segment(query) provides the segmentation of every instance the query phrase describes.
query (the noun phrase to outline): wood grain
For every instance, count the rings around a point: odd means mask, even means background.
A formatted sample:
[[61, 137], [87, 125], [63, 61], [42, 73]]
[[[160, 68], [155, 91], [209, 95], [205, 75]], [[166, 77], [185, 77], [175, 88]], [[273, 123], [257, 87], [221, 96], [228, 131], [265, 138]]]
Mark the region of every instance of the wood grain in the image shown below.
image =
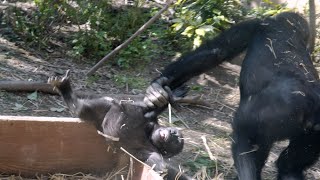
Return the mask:
[[[120, 150], [115, 151], [108, 149], [109, 145], [103, 137], [97, 134], [95, 127], [89, 123], [83, 122], [76, 118], [37, 117], [23, 116], [25, 117], [13, 116], [0, 116], [0, 172], [7, 174], [18, 174], [24, 176], [33, 176], [36, 174], [48, 174], [61, 173], [72, 174], [78, 172], [96, 174], [104, 174], [123, 167], [128, 166], [129, 160], [128, 156], [123, 154]], [[142, 179], [150, 171], [135, 163], [136, 168], [133, 179]], [[154, 177], [153, 179], [159, 179]]]

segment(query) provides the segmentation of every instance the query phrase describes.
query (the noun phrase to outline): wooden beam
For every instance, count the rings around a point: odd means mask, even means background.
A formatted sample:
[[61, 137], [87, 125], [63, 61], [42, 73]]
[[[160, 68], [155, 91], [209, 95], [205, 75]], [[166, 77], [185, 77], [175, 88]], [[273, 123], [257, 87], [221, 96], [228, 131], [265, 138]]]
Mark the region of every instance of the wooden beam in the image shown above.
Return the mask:
[[[30, 177], [36, 174], [51, 174], [58, 173], [73, 174], [78, 172], [103, 175], [116, 169], [121, 169], [129, 164], [129, 157], [119, 150], [115, 150], [106, 141], [102, 136], [98, 135], [96, 129], [92, 124], [81, 121], [77, 118], [38, 117], [24, 116], [0, 116], [0, 173], [13, 174], [17, 174]], [[153, 177], [145, 179], [158, 179], [154, 173], [147, 170], [136, 162], [134, 166], [136, 169], [134, 175], [134, 179], [142, 179], [151, 175]]]

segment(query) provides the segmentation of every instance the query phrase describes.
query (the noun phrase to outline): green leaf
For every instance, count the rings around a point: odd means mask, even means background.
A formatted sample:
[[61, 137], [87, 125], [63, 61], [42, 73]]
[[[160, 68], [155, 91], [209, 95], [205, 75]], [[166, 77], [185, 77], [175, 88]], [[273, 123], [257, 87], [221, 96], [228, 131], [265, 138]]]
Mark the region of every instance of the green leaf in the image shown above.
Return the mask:
[[32, 93], [27, 96], [28, 99], [31, 100], [37, 100], [38, 96], [37, 91], [36, 91]]
[[263, 15], [264, 16], [268, 16], [276, 14], [278, 11], [279, 10], [268, 10], [270, 11], [266, 11]]
[[62, 107], [63, 108], [58, 108], [52, 107], [54, 108], [50, 108], [50, 111], [55, 112], [62, 112], [66, 109]]
[[213, 31], [214, 27], [211, 25], [204, 25], [200, 27], [197, 29], [202, 29], [207, 32]]
[[173, 24], [173, 26], [171, 27], [173, 27], [175, 31], [179, 31], [183, 26], [184, 23], [180, 22], [178, 23]]
[[21, 104], [17, 103], [15, 103], [15, 107], [11, 109], [18, 111], [25, 110], [29, 109], [25, 107]]
[[201, 45], [202, 41], [200, 37], [201, 36], [196, 36], [196, 39], [195, 37], [193, 42], [194, 48], [199, 47]]
[[78, 41], [78, 39], [74, 39], [73, 41], [72, 39], [72, 44], [76, 44]]
[[196, 27], [192, 26], [189, 26], [180, 34], [187, 36], [187, 37], [191, 37], [192, 36], [194, 32], [194, 28]]
[[177, 19], [172, 19], [171, 22], [174, 23], [182, 23], [183, 22], [181, 18], [175, 18]]
[[205, 36], [205, 30], [203, 29], [197, 29], [196, 28], [195, 33], [200, 36]]
[[214, 9], [213, 8], [212, 13], [217, 15], [221, 15], [221, 11], [217, 9]]
[[203, 22], [203, 20], [201, 16], [197, 16], [195, 20], [196, 24], [199, 25]]

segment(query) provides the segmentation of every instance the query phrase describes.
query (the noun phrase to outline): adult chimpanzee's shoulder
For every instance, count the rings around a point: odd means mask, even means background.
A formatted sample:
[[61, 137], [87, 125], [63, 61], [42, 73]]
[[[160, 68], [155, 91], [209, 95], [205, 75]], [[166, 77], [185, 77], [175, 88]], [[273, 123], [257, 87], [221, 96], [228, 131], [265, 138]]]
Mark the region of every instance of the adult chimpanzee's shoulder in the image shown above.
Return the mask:
[[297, 34], [297, 37], [299, 37], [305, 42], [307, 42], [309, 38], [310, 34], [309, 26], [307, 21], [301, 14], [293, 12], [284, 12], [275, 16], [274, 18], [278, 23], [279, 24], [277, 27], [277, 28], [286, 29], [287, 31], [287, 33], [293, 33]]

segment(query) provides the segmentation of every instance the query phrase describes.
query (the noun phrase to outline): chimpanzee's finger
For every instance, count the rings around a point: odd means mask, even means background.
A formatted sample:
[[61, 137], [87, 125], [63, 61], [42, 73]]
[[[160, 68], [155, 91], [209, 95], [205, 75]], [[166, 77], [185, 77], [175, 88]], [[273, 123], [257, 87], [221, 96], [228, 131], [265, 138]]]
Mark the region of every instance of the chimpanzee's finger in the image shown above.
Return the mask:
[[[152, 91], [149, 92], [151, 93], [148, 93], [144, 96], [149, 99], [149, 101], [153, 103], [156, 107], [162, 107], [168, 103], [168, 101], [160, 94], [156, 92]], [[154, 93], [156, 94], [153, 94]]]
[[154, 106], [153, 102], [151, 102], [147, 96], [148, 95], [146, 95], [143, 100], [147, 107], [151, 108], [155, 108], [155, 104]]
[[157, 83], [161, 85], [162, 86], [163, 86], [167, 85], [168, 79], [167, 77], [161, 77], [159, 78], [152, 83]]
[[168, 100], [170, 104], [171, 104], [173, 108], [178, 110], [179, 108], [177, 105], [176, 100], [175, 102], [175, 98], [171, 90], [168, 86], [165, 86], [164, 88], [167, 92], [169, 95], [169, 99]]
[[153, 94], [158, 100], [159, 101], [163, 104], [167, 104], [168, 102], [169, 95], [168, 94], [164, 88], [160, 85], [156, 83], [154, 83], [150, 86], [152, 86], [151, 89], [153, 89], [149, 91], [149, 94]]
[[144, 114], [145, 119], [146, 118], [152, 118], [156, 116], [156, 112], [154, 111], [150, 111]]
[[171, 90], [168, 86], [164, 86], [164, 88], [168, 95], [168, 99], [169, 103], [174, 103], [174, 101], [172, 100], [174, 100], [172, 91]]

